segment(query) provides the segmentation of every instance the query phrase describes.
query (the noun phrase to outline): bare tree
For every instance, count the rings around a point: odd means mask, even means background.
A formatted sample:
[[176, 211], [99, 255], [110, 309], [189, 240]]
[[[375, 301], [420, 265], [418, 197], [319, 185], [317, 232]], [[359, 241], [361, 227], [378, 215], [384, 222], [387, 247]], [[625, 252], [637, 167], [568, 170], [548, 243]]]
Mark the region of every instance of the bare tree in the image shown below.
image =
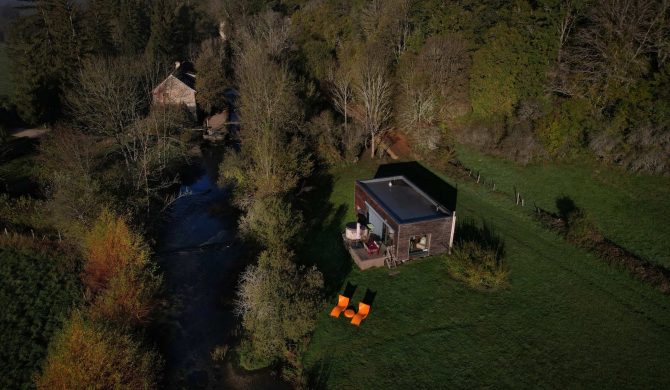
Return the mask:
[[330, 94], [335, 108], [339, 113], [343, 115], [345, 131], [349, 130], [348, 129], [349, 106], [354, 96], [354, 77], [352, 69], [346, 64], [341, 64], [335, 69], [330, 71], [328, 75], [328, 82], [330, 86]]
[[144, 89], [139, 70], [134, 60], [126, 58], [116, 59], [97, 59], [86, 62], [79, 73], [74, 87], [66, 93], [66, 102], [74, 121], [80, 125], [88, 132], [100, 135], [114, 139], [128, 166], [131, 162], [132, 139], [128, 139], [129, 128], [142, 117], [150, 104], [149, 95]]
[[377, 42], [389, 48], [395, 55], [396, 60], [406, 49], [407, 42], [412, 32], [411, 15], [411, 9], [415, 0], [371, 0], [363, 8], [361, 14], [361, 26], [367, 42]]
[[391, 118], [391, 111], [392, 107], [391, 102], [392, 86], [385, 61], [375, 54], [375, 50], [369, 50], [363, 58], [358, 62], [357, 77], [355, 85], [355, 92], [362, 111], [361, 120], [363, 126], [370, 137], [371, 143], [371, 155], [374, 159], [375, 151], [375, 139], [382, 131], [386, 130], [388, 124]]
[[467, 99], [468, 81], [468, 70], [471, 61], [468, 52], [468, 42], [458, 34], [451, 34], [443, 36], [435, 36], [428, 38], [419, 55], [417, 67], [422, 70], [429, 79], [430, 84], [444, 101], [448, 103]]
[[385, 3], [385, 14], [389, 24], [390, 37], [394, 43], [393, 50], [397, 59], [406, 50], [408, 40], [412, 32], [411, 15], [410, 13], [414, 0], [391, 0], [386, 2]]
[[583, 22], [584, 27], [577, 29], [569, 49], [569, 55], [566, 59], [572, 75], [572, 80], [580, 92], [590, 98], [597, 107], [604, 108], [617, 90], [628, 86], [649, 70], [651, 63], [651, 57], [668, 46], [668, 28], [667, 24], [669, 1], [637, 0], [606, 0], [592, 8]]
[[410, 131], [420, 126], [434, 123], [437, 106], [437, 98], [436, 93], [430, 82], [430, 78], [425, 74], [424, 69], [419, 69], [416, 61], [411, 61], [405, 72], [400, 75], [400, 86], [399, 97], [396, 111], [397, 113], [397, 121], [406, 131]]

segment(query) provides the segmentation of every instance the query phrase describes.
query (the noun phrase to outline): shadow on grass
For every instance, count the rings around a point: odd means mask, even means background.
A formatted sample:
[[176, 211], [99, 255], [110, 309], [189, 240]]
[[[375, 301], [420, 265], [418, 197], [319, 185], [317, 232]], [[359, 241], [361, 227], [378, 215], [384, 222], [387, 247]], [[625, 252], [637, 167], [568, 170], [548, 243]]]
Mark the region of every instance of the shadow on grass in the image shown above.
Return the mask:
[[578, 210], [578, 209], [574, 201], [568, 196], [563, 196], [556, 199], [556, 205], [558, 212], [559, 217], [566, 221], [568, 220], [569, 216], [573, 213]]
[[449, 210], [456, 210], [457, 198], [457, 188], [448, 183], [416, 161], [409, 162], [393, 163], [378, 166], [375, 178], [380, 178], [400, 175], [404, 176], [417, 186], [424, 192]]
[[329, 387], [327, 385], [330, 374], [332, 370], [333, 362], [333, 356], [332, 352], [323, 358], [309, 370], [308, 374], [309, 382], [309, 389], [326, 389]]
[[367, 287], [364, 297], [361, 301], [361, 302], [366, 304], [370, 306], [372, 306], [373, 303], [377, 294], [377, 292], [369, 289]]
[[342, 294], [344, 296], [351, 299], [353, 296], [358, 286], [353, 284], [352, 283], [348, 281]]
[[458, 245], [467, 242], [475, 242], [485, 249], [491, 250], [496, 253], [498, 258], [504, 257], [505, 253], [505, 247], [504, 242], [491, 225], [485, 221], [480, 224], [469, 218], [465, 218], [458, 221], [455, 234], [455, 244]]
[[334, 188], [333, 178], [324, 167], [316, 170], [315, 174], [309, 178], [302, 192], [299, 196], [300, 208], [304, 216], [306, 233], [303, 238], [303, 242], [298, 252], [298, 257], [301, 263], [308, 266], [315, 265], [323, 273], [326, 295], [333, 294], [341, 288], [346, 277], [351, 272], [351, 260], [342, 242], [343, 225], [348, 209], [346, 205], [334, 206], [329, 200]]

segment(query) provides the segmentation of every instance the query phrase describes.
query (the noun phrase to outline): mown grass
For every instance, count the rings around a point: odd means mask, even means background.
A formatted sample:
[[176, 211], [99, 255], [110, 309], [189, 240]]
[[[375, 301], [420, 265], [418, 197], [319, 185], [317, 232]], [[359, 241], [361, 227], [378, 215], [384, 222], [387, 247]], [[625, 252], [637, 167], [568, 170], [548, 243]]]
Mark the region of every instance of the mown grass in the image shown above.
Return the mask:
[[[399, 267], [399, 274], [391, 277], [387, 269], [375, 269], [362, 272], [354, 268], [340, 280], [358, 285], [352, 303], [361, 300], [368, 288], [376, 292], [370, 315], [358, 329], [342, 318], [329, 318], [330, 306], [324, 309], [305, 360], [316, 387], [333, 388], [399, 389], [404, 388], [543, 388], [578, 387], [619, 388], [661, 388], [670, 386], [670, 361], [667, 354], [670, 346], [670, 299], [649, 287], [633, 279], [625, 272], [608, 266], [585, 251], [572, 246], [554, 233], [541, 228], [530, 216], [502, 199], [490, 196], [484, 188], [458, 182], [458, 216], [490, 225], [504, 242], [506, 259], [511, 271], [510, 288], [493, 293], [478, 292], [449, 277], [443, 258], [427, 258]], [[373, 177], [375, 164], [364, 163], [356, 166], [332, 169], [332, 192], [327, 202], [329, 210], [347, 209], [339, 220], [341, 226], [353, 217], [353, 185], [355, 179]], [[315, 258], [324, 270], [340, 268], [351, 261], [339, 252], [328, 249]], [[317, 232], [313, 252], [339, 244], [339, 236], [327, 237]], [[333, 226], [334, 213], [325, 212], [322, 216]]]
[[620, 169], [607, 167], [592, 161], [583, 160], [568, 163], [536, 164], [523, 167], [501, 159], [480, 154], [463, 147], [459, 147], [458, 154], [460, 160], [469, 168], [481, 172], [483, 178], [495, 181], [497, 189], [513, 194], [514, 185], [521, 192], [530, 207], [535, 201], [537, 206], [556, 212], [556, 199], [567, 196], [593, 217], [600, 230], [610, 239], [634, 253], [650, 261], [670, 267], [670, 225], [667, 220], [670, 216], [670, 177], [664, 177], [644, 175], [631, 175]]

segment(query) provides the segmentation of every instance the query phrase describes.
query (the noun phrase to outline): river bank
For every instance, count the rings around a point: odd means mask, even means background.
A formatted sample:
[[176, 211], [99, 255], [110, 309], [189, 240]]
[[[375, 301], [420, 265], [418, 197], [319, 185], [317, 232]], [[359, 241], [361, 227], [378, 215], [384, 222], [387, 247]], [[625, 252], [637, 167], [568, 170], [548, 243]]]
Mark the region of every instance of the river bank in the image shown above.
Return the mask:
[[[164, 387], [172, 389], [186, 388], [211, 389], [275, 389], [285, 387], [276, 373], [270, 370], [247, 372], [237, 367], [232, 349], [237, 342], [239, 319], [233, 314], [233, 300], [239, 274], [247, 264], [244, 249], [236, 239], [236, 218], [229, 205], [229, 191], [216, 186], [217, 171], [222, 153], [218, 148], [204, 147], [200, 157], [200, 168], [197, 174], [182, 184], [180, 191], [185, 195], [176, 200], [167, 211], [159, 236], [157, 250], [157, 261], [164, 278], [164, 286], [167, 298], [166, 309], [157, 326], [157, 340], [165, 362]], [[215, 361], [212, 352], [219, 350], [219, 355]]]

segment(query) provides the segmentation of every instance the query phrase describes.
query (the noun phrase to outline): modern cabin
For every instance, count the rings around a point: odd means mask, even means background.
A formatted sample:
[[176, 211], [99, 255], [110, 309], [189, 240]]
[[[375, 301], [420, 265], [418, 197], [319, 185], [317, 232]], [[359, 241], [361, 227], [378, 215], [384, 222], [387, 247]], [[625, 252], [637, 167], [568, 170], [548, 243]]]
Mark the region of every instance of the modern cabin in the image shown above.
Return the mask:
[[354, 260], [361, 269], [386, 265], [390, 267], [417, 258], [448, 252], [452, 246], [456, 220], [455, 211], [448, 209], [433, 199], [404, 176], [388, 177], [356, 181], [355, 186], [355, 208], [358, 215], [358, 223], [348, 224], [344, 240]]

